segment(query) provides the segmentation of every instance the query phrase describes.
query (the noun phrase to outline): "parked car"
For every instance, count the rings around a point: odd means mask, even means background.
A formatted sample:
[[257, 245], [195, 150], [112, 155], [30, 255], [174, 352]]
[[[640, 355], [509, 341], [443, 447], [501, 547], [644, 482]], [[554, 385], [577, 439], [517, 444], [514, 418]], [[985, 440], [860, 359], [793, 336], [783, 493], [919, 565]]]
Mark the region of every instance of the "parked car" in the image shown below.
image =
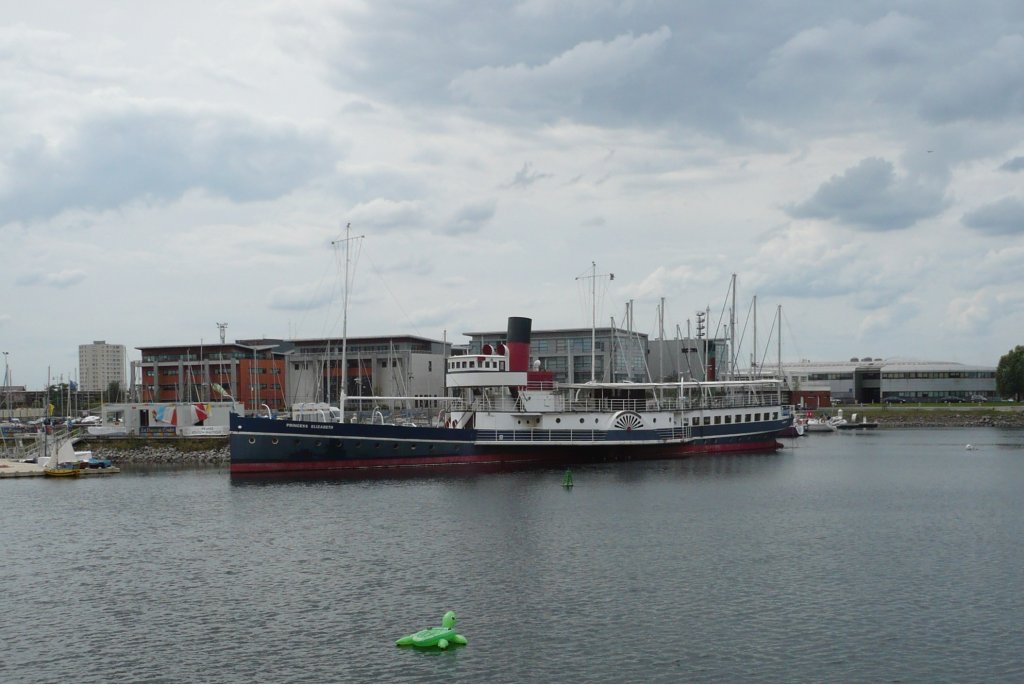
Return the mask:
[[958, 396], [948, 395], [941, 398], [940, 401], [946, 403], [960, 403], [965, 402], [965, 399]]
[[986, 396], [982, 395], [975, 394], [970, 397], [970, 401], [975, 402], [986, 402], [990, 400]]
[[885, 398], [884, 397], [883, 402], [888, 403], [897, 403], [902, 404], [908, 402], [905, 398], [897, 396], [889, 396]]

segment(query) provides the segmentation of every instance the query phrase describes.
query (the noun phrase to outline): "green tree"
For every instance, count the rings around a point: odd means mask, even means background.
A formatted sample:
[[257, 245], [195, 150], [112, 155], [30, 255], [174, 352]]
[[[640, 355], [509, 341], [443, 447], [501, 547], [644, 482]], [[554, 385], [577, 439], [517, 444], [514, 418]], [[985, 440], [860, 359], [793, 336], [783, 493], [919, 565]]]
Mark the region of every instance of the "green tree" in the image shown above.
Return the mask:
[[112, 381], [108, 384], [107, 393], [107, 401], [113, 403], [122, 402], [121, 393], [120, 381]]
[[998, 393], [1005, 398], [1011, 397], [1019, 402], [1024, 394], [1024, 346], [1019, 345], [1000, 358], [996, 371], [996, 384]]

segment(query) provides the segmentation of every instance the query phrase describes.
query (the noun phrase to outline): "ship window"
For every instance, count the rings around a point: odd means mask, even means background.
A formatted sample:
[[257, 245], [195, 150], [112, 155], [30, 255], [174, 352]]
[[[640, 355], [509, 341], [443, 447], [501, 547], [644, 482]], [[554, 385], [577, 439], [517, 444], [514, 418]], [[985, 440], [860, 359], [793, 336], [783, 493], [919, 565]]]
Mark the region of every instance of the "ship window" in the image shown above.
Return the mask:
[[250, 437], [248, 441], [250, 445], [251, 444], [255, 444], [256, 441], [254, 437]]
[[475, 368], [475, 361], [470, 361], [469, 364], [469, 368]]
[[656, 417], [652, 419], [652, 423], [656, 423], [657, 422], [657, 418]]
[[723, 418], [719, 415], [714, 417], [714, 424], [719, 425], [717, 424], [721, 424], [721, 419]]
[[317, 448], [318, 447], [322, 447], [323, 446], [323, 442], [318, 440], [315, 444]]
[[598, 418], [595, 418], [594, 421], [595, 424], [599, 423], [598, 422]]
[[773, 412], [773, 419], [778, 419], [778, 412]]
[[755, 415], [755, 419], [756, 421], [760, 421], [761, 419], [761, 413], [756, 413]]
[[745, 420], [746, 422], [750, 422], [751, 420], [751, 414], [746, 414], [745, 416]]
[[412, 444], [410, 448], [413, 452], [414, 451], [417, 449], [417, 445], [416, 444]]
[[561, 418], [559, 417], [560, 418], [556, 418], [555, 421], [556, 423], [560, 423], [561, 422]]
[[705, 425], [709, 425], [711, 421], [710, 418], [711, 417], [706, 416], [704, 417], [703, 418], [703, 424]]
[[271, 442], [273, 445], [277, 445], [279, 442], [278, 438], [272, 438]]
[[732, 416], [730, 415], [726, 415], [725, 418], [725, 423], [732, 423]]
[[741, 415], [736, 415], [735, 418], [735, 423], [740, 423], [741, 421]]
[[374, 446], [376, 450], [380, 448], [380, 443], [378, 442], [377, 444], [376, 442]]
[[505, 363], [504, 361], [500, 361], [499, 364], [499, 370], [504, 371], [505, 369]]
[[581, 424], [584, 423], [584, 418], [581, 417], [579, 421], [580, 421]]

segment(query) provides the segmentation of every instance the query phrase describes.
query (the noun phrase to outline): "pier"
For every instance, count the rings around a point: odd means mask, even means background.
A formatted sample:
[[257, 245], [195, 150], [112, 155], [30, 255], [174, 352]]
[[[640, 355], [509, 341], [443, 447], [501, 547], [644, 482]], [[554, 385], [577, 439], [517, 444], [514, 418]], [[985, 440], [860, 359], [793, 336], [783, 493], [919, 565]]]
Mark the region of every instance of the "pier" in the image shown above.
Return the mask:
[[[0, 478], [39, 477], [44, 477], [44, 466], [36, 463], [27, 463], [5, 459], [0, 459]], [[120, 473], [120, 468], [115, 466], [104, 468], [89, 468], [81, 469], [79, 477], [102, 476]]]

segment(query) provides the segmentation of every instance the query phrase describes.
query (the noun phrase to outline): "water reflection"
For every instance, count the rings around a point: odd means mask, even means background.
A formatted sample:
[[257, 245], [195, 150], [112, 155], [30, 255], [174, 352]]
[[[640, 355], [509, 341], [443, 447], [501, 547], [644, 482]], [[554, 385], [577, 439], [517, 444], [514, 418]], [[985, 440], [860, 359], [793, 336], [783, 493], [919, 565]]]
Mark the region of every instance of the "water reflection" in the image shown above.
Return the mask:
[[522, 475], [543, 479], [557, 473], [559, 482], [567, 468], [575, 474], [603, 474], [623, 483], [638, 482], [651, 478], [662, 478], [666, 475], [682, 479], [762, 476], [766, 471], [781, 469], [786, 461], [785, 451], [777, 451], [694, 455], [677, 459], [604, 461], [574, 462], [570, 459], [554, 459], [553, 463], [517, 462], [407, 466], [278, 473], [230, 473], [230, 481], [233, 486], [277, 486], [291, 484], [372, 482], [379, 483], [415, 481], [457, 481], [497, 475]]

